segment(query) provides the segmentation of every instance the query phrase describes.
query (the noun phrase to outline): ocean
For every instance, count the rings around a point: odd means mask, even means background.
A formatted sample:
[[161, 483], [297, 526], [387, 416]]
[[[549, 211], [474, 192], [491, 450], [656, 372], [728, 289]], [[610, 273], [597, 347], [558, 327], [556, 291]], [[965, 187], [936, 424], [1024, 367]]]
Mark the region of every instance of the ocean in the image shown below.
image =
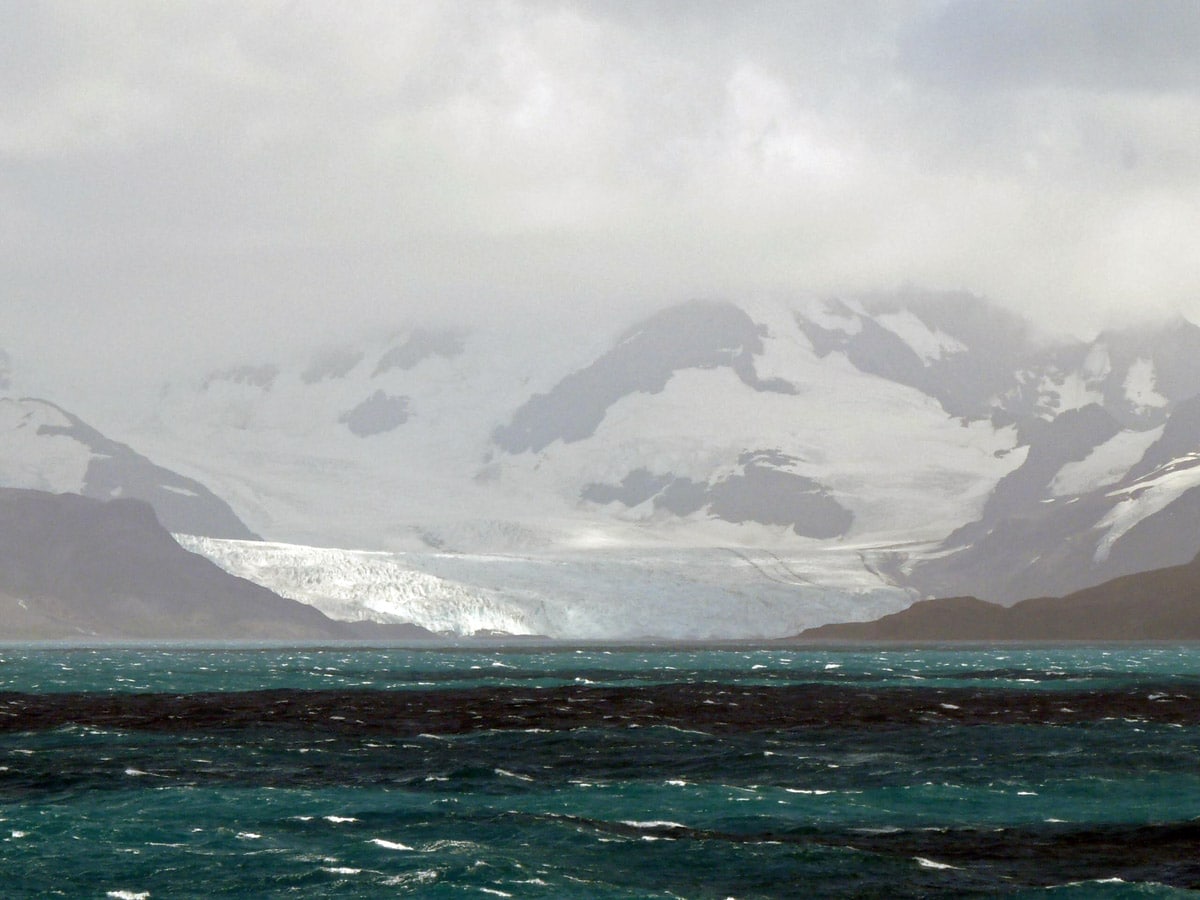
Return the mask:
[[3, 897], [517, 897], [521, 898], [1184, 897], [1200, 892], [1200, 648], [1172, 646], [865, 648], [478, 645], [434, 648], [128, 647], [0, 647], [0, 873]]

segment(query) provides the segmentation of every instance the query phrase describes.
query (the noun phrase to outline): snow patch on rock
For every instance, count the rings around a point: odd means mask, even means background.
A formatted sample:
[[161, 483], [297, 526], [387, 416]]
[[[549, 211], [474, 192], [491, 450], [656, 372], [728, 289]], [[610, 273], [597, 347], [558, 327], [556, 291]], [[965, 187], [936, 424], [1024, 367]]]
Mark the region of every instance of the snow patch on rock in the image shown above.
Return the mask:
[[1139, 358], [1130, 365], [1123, 385], [1126, 397], [1137, 412], [1160, 408], [1167, 404], [1168, 399], [1157, 392], [1157, 378], [1154, 362], [1146, 358]]
[[1162, 436], [1163, 426], [1149, 431], [1123, 431], [1098, 446], [1084, 459], [1066, 464], [1056, 475], [1050, 486], [1052, 496], [1058, 497], [1082, 494], [1119, 481], [1143, 456], [1148, 449]]
[[1110, 495], [1121, 499], [1097, 524], [1095, 528], [1106, 530], [1098, 544], [1094, 557], [1097, 562], [1105, 560], [1116, 542], [1141, 521], [1160, 512], [1188, 491], [1200, 486], [1200, 453], [1192, 453], [1174, 460], [1134, 484]]
[[1044, 419], [1052, 419], [1061, 413], [1095, 404], [1103, 405], [1104, 399], [1103, 394], [1091, 386], [1088, 379], [1079, 372], [1071, 372], [1056, 379], [1050, 376], [1043, 376], [1038, 389], [1039, 394], [1044, 400], [1042, 406]]
[[0, 485], [40, 490], [57, 493], [79, 493], [83, 491], [89, 466], [94, 454], [86, 445], [68, 435], [40, 433], [42, 428], [65, 428], [73, 425], [63, 412], [52, 405], [29, 399], [16, 400], [5, 398], [0, 400]]
[[966, 345], [952, 336], [937, 329], [932, 329], [912, 312], [906, 310], [900, 312], [876, 315], [876, 320], [881, 326], [895, 334], [908, 345], [927, 366], [950, 355], [967, 351]]

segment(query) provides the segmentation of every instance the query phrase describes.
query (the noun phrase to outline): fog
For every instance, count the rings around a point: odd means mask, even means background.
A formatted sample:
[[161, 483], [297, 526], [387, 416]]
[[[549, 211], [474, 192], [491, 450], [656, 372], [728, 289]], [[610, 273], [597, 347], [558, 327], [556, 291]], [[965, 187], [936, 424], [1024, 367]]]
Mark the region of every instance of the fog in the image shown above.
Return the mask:
[[0, 263], [4, 272], [0, 346], [48, 385], [126, 383], [237, 356], [269, 356], [340, 334], [428, 319], [477, 321], [520, 314], [611, 324], [643, 310], [695, 297], [922, 288], [973, 291], [1032, 317], [1045, 328], [1085, 333], [1131, 315], [1181, 313], [1200, 320], [1200, 16], [1191, 2], [812, 2], [371, 2], [41, 3], [0, 0]]

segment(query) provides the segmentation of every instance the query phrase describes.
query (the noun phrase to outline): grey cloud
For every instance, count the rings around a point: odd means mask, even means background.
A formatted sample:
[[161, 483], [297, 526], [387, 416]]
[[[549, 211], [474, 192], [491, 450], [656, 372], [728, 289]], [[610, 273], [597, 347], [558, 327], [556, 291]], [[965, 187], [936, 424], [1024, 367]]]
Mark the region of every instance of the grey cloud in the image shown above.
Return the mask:
[[336, 327], [472, 320], [480, 310], [555, 308], [601, 317], [687, 299], [775, 291], [886, 289], [905, 282], [983, 293], [1063, 327], [1096, 327], [1105, 311], [1137, 303], [1195, 310], [1196, 256], [1188, 238], [1199, 227], [1200, 115], [1196, 17], [1184, 3], [806, 3], [364, 2], [340, 7], [314, 2], [35, 4], [0, 0], [0, 258], [11, 344], [55, 341], [78, 354], [139, 371], [220, 348], [223, 352], [337, 336]]
[[1084, 0], [1066, 3], [1040, 0], [1018, 3], [1001, 3], [984, 0], [955, 0], [911, 30], [902, 46], [901, 62], [906, 70], [932, 82], [958, 90], [1024, 89], [1045, 86], [1099, 91], [1120, 90], [1196, 90], [1200, 85], [1200, 19], [1191, 0], [1147, 0], [1135, 4], [1121, 0]]

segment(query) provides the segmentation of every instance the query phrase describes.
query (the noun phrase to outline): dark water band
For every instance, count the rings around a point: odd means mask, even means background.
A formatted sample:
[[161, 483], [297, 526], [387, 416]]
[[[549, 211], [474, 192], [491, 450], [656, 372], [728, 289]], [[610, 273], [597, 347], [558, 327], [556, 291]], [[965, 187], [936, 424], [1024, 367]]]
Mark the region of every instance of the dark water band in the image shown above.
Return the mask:
[[872, 730], [919, 726], [1009, 724], [1060, 725], [1122, 719], [1187, 726], [1200, 724], [1200, 685], [1172, 682], [1126, 690], [1035, 690], [948, 688], [849, 687], [823, 684], [780, 686], [738, 686], [710, 683], [622, 687], [486, 688], [445, 690], [349, 691], [282, 690], [190, 693], [0, 693], [0, 732], [35, 731], [73, 725], [160, 732], [219, 731], [279, 727], [338, 734], [459, 734], [478, 730], [543, 728], [553, 730], [608, 726], [670, 726], [721, 733], [830, 727]]
[[926, 860], [931, 868], [957, 869], [952, 878], [961, 890], [968, 890], [975, 881], [994, 890], [998, 881], [1016, 886], [1036, 886], [1115, 878], [1132, 883], [1147, 882], [1188, 889], [1200, 888], [1200, 861], [1195, 854], [1200, 845], [1200, 820], [1136, 825], [1112, 824], [1071, 825], [1067, 823], [995, 828], [909, 828], [872, 832], [859, 829], [803, 827], [756, 832], [729, 832], [665, 823], [622, 823], [565, 815], [551, 815], [564, 825], [632, 839], [650, 837], [659, 840], [791, 845], [801, 847], [827, 847], [900, 858]]

